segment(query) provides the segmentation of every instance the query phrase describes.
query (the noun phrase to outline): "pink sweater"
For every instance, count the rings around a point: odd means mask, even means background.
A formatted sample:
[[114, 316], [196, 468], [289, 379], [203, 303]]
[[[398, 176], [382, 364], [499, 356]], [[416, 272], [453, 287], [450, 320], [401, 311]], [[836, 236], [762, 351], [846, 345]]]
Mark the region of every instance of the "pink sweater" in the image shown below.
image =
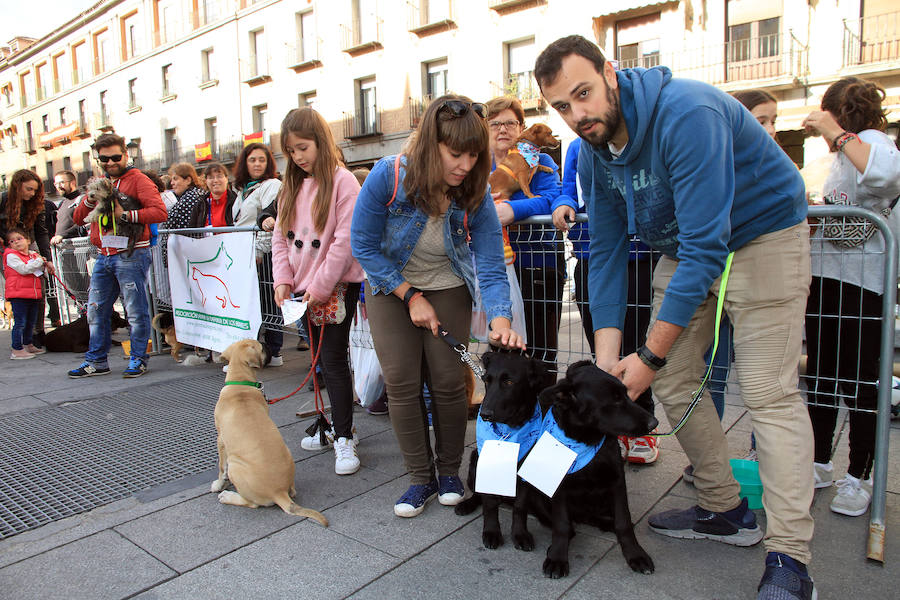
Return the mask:
[[[350, 227], [355, 204], [360, 187], [355, 177], [347, 169], [339, 168], [335, 171], [332, 199], [326, 226], [320, 234], [315, 231], [311, 210], [318, 188], [316, 181], [311, 176], [305, 179], [298, 194], [294, 215], [278, 214], [272, 240], [274, 287], [287, 283], [295, 293], [308, 291], [313, 299], [320, 303], [328, 300], [338, 282], [361, 282], [364, 278], [363, 269], [351, 254], [350, 241]], [[292, 240], [281, 234], [281, 221], [288, 218], [292, 220], [289, 229], [294, 235]], [[302, 242], [302, 248], [297, 247], [298, 242]]]

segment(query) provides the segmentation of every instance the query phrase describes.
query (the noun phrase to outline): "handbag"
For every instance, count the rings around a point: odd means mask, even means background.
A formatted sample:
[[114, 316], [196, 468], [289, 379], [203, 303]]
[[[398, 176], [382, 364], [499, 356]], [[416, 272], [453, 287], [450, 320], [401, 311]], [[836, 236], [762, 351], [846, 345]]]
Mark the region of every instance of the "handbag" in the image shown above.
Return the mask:
[[340, 324], [346, 319], [347, 315], [345, 302], [345, 298], [348, 285], [346, 282], [339, 282], [326, 302], [321, 304], [309, 305], [308, 310], [310, 320], [315, 324], [319, 326], [326, 324]]

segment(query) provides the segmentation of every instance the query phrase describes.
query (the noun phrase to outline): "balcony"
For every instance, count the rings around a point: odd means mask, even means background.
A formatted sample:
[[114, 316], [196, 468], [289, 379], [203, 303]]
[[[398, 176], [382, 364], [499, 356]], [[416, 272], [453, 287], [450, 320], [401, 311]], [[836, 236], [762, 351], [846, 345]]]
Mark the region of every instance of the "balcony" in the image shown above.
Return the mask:
[[342, 51], [354, 56], [375, 50], [383, 48], [383, 20], [375, 16], [360, 20], [353, 20], [351, 25], [344, 24], [340, 25], [342, 37]]
[[46, 86], [38, 86], [36, 89], [36, 101], [41, 102], [49, 97], [48, 91]]
[[866, 17], [856, 20], [843, 20], [843, 67], [878, 64], [897, 60], [900, 56], [900, 11], [881, 15]]
[[456, 28], [454, 0], [409, 0], [408, 5], [408, 30], [420, 37]]
[[24, 108], [28, 106], [33, 103], [27, 95], [23, 94], [19, 96], [20, 104], [20, 108]]
[[525, 111], [537, 111], [544, 108], [544, 102], [532, 71], [514, 73], [508, 74], [504, 80], [500, 83], [492, 82], [493, 92], [493, 96], [512, 96], [518, 99]]
[[350, 113], [345, 112], [343, 118], [343, 128], [344, 138], [348, 140], [381, 134], [381, 110], [375, 106], [370, 106], [363, 109]]
[[425, 111], [433, 99], [428, 95], [421, 98], [414, 98], [410, 97], [408, 100], [409, 118], [409, 128], [413, 129], [417, 128]]
[[24, 142], [24, 149], [27, 154], [35, 154], [37, 150], [36, 149], [35, 142], [34, 138], [30, 137], [25, 137]]
[[269, 62], [268, 56], [264, 56], [251, 55], [249, 59], [240, 61], [241, 81], [251, 86], [253, 86], [268, 82], [272, 80], [270, 73]]
[[77, 70], [73, 71], [71, 75], [72, 81], [72, 85], [74, 86], [87, 80], [88, 78], [87, 70], [83, 68], [78, 68]]
[[108, 131], [112, 131], [114, 129], [109, 115], [105, 110], [94, 114], [93, 120], [94, 124], [94, 128], [104, 132]]
[[[672, 52], [664, 52], [659, 55], [657, 64], [669, 67], [675, 76], [699, 80], [714, 85], [738, 84], [742, 87], [765, 85], [790, 85], [807, 75], [808, 48], [799, 42], [792, 33], [748, 38], [703, 47]], [[654, 57], [643, 57], [637, 60], [649, 59]]]
[[502, 14], [502, 13], [529, 8], [535, 6], [546, 4], [548, 0], [488, 0], [488, 6], [490, 9]]
[[298, 73], [322, 66], [322, 38], [316, 38], [311, 44], [305, 44], [301, 41], [297, 46], [286, 46], [287, 53], [286, 62], [289, 67]]
[[81, 138], [91, 137], [90, 129], [87, 120], [86, 116], [82, 114], [79, 116], [77, 132], [74, 137]]

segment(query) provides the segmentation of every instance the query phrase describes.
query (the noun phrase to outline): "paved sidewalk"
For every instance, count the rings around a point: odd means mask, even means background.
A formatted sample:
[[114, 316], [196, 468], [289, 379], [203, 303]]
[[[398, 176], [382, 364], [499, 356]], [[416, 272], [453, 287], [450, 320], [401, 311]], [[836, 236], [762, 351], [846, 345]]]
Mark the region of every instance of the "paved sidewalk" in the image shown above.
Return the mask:
[[[212, 472], [168, 484], [0, 541], [0, 599], [61, 598], [224, 599], [333, 598], [550, 598], [669, 599], [754, 598], [764, 559], [764, 547], [738, 548], [708, 541], [679, 541], [650, 533], [645, 522], [649, 512], [692, 504], [695, 491], [679, 479], [687, 461], [676, 441], [664, 439], [659, 461], [649, 466], [627, 466], [631, 508], [639, 541], [656, 561], [655, 574], [634, 574], [627, 566], [612, 534], [581, 526], [571, 545], [571, 575], [559, 580], [545, 579], [540, 572], [550, 532], [535, 522], [530, 524], [538, 545], [532, 553], [517, 552], [509, 542], [494, 552], [481, 547], [481, 514], [461, 518], [435, 501], [416, 519], [398, 519], [391, 508], [408, 484], [388, 417], [373, 417], [358, 408], [355, 415], [362, 468], [353, 476], [335, 476], [332, 452], [308, 453], [298, 447], [308, 421], [294, 415], [299, 406], [312, 406], [311, 393], [304, 391], [270, 409], [297, 461], [298, 504], [323, 511], [332, 525], [327, 529], [272, 508], [253, 510], [221, 505], [209, 490]], [[896, 591], [900, 546], [900, 465], [893, 459], [889, 477], [886, 566], [865, 561], [868, 517], [848, 518], [829, 512], [831, 490], [817, 490], [814, 507], [816, 530], [811, 571], [822, 598], [890, 598]], [[151, 357], [149, 373], [136, 380], [121, 379], [117, 373], [127, 364], [115, 350], [110, 360], [114, 375], [86, 380], [68, 380], [65, 372], [81, 362], [71, 354], [45, 355], [26, 361], [10, 361], [4, 351], [0, 364], [0, 417], [89, 399], [159, 383], [210, 377], [220, 365], [177, 366], [167, 354]], [[294, 390], [308, 366], [309, 353], [293, 350], [291, 336], [286, 336], [285, 366], [259, 372], [270, 398]], [[743, 456], [749, 444], [749, 419], [735, 395], [728, 395], [725, 422], [734, 456]], [[837, 474], [846, 469], [846, 432], [835, 458]], [[900, 452], [900, 426], [892, 426], [892, 458]], [[0, 332], [0, 348], [9, 347], [9, 332]], [[510, 513], [500, 515], [505, 531], [509, 531]], [[468, 442], [474, 442], [474, 422], [470, 422]]]

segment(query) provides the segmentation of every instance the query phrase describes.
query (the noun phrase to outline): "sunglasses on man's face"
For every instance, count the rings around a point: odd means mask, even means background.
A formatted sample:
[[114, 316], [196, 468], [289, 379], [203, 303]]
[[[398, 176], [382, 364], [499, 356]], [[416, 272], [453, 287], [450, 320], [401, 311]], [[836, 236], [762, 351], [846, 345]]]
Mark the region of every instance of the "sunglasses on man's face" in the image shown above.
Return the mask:
[[117, 162], [121, 161], [124, 155], [121, 154], [114, 155], [98, 155], [97, 160], [102, 163], [106, 163], [110, 161]]
[[470, 109], [481, 118], [485, 118], [485, 108], [483, 103], [473, 103], [457, 100], [448, 100], [443, 102], [440, 110], [447, 110], [455, 117], [463, 117]]

